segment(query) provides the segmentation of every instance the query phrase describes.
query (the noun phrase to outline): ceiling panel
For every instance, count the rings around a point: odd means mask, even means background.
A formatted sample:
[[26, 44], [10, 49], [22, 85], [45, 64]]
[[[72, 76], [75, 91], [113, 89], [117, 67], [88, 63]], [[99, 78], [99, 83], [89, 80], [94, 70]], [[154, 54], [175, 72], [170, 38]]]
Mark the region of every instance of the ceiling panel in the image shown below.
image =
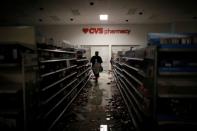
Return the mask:
[[[34, 25], [51, 24], [126, 24], [149, 23], [166, 23], [187, 21], [189, 22], [196, 21], [197, 15], [197, 9], [195, 6], [195, 0], [133, 0], [29, 0], [11, 1], [7, 0], [6, 2], [2, 2], [0, 6], [0, 25], [13, 24], [30, 24]], [[105, 22], [99, 21], [98, 15], [103, 13], [109, 14], [109, 21]]]

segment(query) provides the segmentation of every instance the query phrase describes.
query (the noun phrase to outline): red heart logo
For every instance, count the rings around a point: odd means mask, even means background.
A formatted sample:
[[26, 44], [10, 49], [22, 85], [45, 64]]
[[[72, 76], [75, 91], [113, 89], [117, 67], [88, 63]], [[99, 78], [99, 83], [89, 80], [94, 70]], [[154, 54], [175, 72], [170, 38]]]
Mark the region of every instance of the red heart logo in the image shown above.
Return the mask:
[[83, 32], [86, 34], [89, 30], [88, 28], [83, 28]]

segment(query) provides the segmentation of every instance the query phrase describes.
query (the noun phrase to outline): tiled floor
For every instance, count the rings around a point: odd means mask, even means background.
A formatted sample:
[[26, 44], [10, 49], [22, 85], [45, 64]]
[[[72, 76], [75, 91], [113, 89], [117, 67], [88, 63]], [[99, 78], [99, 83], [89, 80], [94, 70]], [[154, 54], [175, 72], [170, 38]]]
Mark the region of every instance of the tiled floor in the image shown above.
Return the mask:
[[107, 125], [109, 124], [109, 120], [106, 119], [107, 118], [109, 119], [109, 114], [107, 114], [106, 109], [107, 104], [108, 106], [108, 101], [111, 99], [112, 95], [112, 91], [111, 86], [112, 88], [110, 81], [111, 81], [110, 77], [112, 77], [107, 73], [101, 73], [97, 84], [92, 78], [89, 84], [91, 85], [86, 93], [88, 98], [87, 103], [82, 106], [81, 107], [81, 103], [80, 106], [75, 105], [72, 110], [72, 115], [74, 115], [73, 119], [70, 120], [66, 126], [65, 131], [100, 131], [100, 125]]

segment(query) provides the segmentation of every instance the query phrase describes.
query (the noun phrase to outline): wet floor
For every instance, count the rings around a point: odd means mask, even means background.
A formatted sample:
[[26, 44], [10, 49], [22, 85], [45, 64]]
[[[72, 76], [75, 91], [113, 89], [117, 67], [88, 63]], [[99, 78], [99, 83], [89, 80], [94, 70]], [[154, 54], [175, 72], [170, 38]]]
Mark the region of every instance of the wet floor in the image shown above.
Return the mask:
[[[117, 89], [115, 88], [115, 84], [112, 80], [112, 76], [110, 74], [106, 73], [101, 73], [97, 84], [92, 77], [86, 88], [84, 88], [84, 89], [77, 99], [73, 104], [69, 112], [65, 115], [65, 119], [59, 124], [65, 127], [63, 131], [100, 131], [101, 129], [100, 130], [101, 125], [107, 125], [108, 131], [121, 131], [122, 129], [122, 125], [120, 125], [120, 121], [116, 119], [114, 119], [114, 112], [118, 114], [121, 115], [125, 115], [115, 112], [119, 110], [119, 112], [124, 113], [124, 110], [120, 110], [125, 107], [123, 107], [116, 105], [113, 104], [116, 103], [123, 104], [119, 101], [120, 96], [118, 96], [118, 97], [113, 94], [117, 92]], [[113, 99], [114, 95], [116, 98], [116, 102]], [[117, 110], [115, 109], [118, 108]]]

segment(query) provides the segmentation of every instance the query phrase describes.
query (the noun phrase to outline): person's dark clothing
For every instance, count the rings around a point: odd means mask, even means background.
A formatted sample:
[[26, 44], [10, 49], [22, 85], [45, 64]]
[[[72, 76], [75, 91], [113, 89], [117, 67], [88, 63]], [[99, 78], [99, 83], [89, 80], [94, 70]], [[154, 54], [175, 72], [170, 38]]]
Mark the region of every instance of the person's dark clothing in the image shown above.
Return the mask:
[[94, 66], [95, 63], [102, 63], [103, 62], [101, 57], [99, 56], [93, 56], [91, 59], [92, 66]]
[[97, 80], [99, 76], [99, 69], [101, 65], [102, 61], [103, 62], [101, 57], [99, 56], [93, 56], [90, 61], [92, 64], [92, 69], [95, 77], [96, 83], [97, 81]]

